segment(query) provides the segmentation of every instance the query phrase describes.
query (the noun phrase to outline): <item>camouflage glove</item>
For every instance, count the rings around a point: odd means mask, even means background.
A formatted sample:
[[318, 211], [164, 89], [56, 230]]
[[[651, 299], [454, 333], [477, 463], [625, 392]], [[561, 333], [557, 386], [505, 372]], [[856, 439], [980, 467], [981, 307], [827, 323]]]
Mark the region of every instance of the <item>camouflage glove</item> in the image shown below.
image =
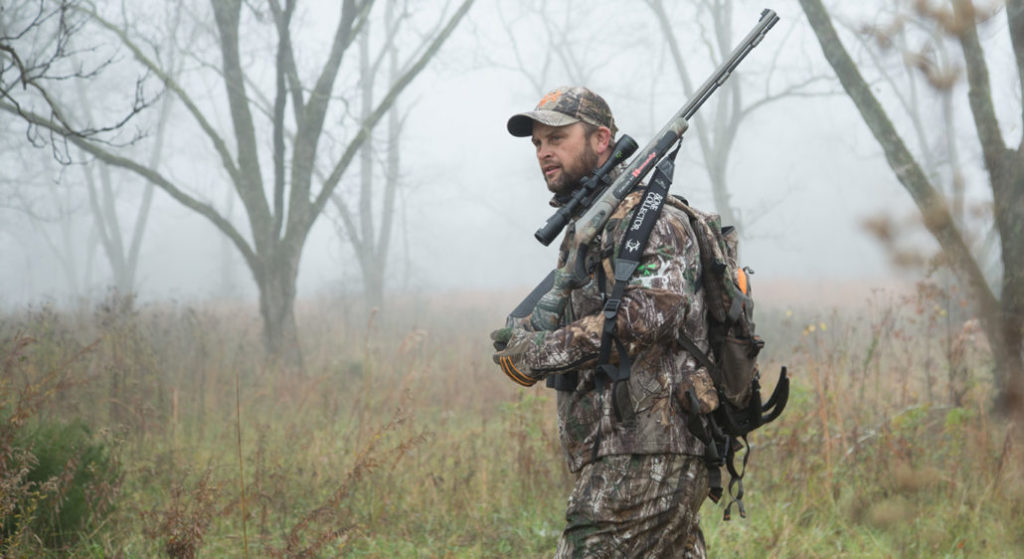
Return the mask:
[[497, 351], [493, 356], [494, 362], [499, 365], [504, 373], [516, 383], [526, 387], [531, 386], [541, 379], [535, 377], [529, 366], [529, 358], [531, 354], [535, 354], [543, 343], [547, 332], [529, 332], [521, 328], [504, 328], [492, 332], [490, 336]]
[[530, 316], [530, 330], [535, 331], [548, 331], [557, 329], [561, 325], [570, 292], [573, 288], [571, 274], [560, 268], [555, 271], [554, 281], [551, 290], [541, 297]]

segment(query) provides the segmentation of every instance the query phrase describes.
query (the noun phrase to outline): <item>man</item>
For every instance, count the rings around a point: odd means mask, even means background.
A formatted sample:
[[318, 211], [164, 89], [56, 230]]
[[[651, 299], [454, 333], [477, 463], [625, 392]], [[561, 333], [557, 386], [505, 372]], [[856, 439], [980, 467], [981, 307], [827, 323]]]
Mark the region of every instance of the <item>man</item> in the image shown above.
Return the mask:
[[[549, 377], [559, 378], [557, 398], [560, 437], [570, 470], [578, 476], [567, 506], [566, 523], [555, 557], [705, 557], [698, 511], [708, 492], [708, 472], [703, 459], [704, 447], [686, 427], [683, 393], [694, 387], [703, 414], [718, 402], [708, 373], [677, 343], [677, 332], [683, 331], [706, 352], [707, 325], [700, 281], [699, 250], [687, 216], [669, 202], [664, 205], [638, 267], [626, 289], [616, 318], [615, 335], [631, 361], [629, 380], [611, 383], [597, 369], [604, 320], [602, 295], [611, 291], [615, 256], [642, 193], [636, 190], [624, 199], [587, 252], [588, 284], [573, 289], [554, 306], [547, 296], [531, 315], [491, 335], [497, 349], [495, 361], [512, 380], [527, 387]], [[540, 168], [555, 205], [562, 204], [586, 176], [610, 157], [617, 126], [604, 99], [583, 87], [563, 87], [546, 94], [534, 110], [512, 116], [506, 125], [511, 135], [531, 138]], [[559, 266], [564, 265], [572, 233], [571, 225], [560, 253]], [[612, 363], [618, 364], [617, 351], [612, 351]], [[553, 321], [549, 315], [552, 308], [559, 309]], [[567, 276], [556, 274], [556, 285]]]

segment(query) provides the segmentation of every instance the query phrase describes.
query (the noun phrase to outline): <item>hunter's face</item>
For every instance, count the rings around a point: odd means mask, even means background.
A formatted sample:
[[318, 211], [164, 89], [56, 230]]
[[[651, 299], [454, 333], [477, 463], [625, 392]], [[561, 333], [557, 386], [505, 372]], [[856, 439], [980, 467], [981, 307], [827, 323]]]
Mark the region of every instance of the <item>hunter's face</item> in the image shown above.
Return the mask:
[[532, 141], [535, 147], [538, 161], [548, 189], [555, 194], [566, 194], [575, 189], [581, 179], [596, 168], [599, 163], [598, 151], [595, 138], [599, 134], [592, 134], [588, 138], [583, 124], [579, 122], [566, 126], [556, 127], [534, 122], [533, 126]]

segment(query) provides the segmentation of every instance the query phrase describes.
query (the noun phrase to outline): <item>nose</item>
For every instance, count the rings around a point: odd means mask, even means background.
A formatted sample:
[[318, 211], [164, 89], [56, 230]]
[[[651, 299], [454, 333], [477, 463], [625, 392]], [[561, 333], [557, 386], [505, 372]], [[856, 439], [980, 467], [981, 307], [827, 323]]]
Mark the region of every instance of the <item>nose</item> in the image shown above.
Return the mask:
[[547, 158], [551, 157], [552, 153], [549, 144], [545, 142], [540, 142], [536, 148], [536, 155], [538, 160], [542, 161]]

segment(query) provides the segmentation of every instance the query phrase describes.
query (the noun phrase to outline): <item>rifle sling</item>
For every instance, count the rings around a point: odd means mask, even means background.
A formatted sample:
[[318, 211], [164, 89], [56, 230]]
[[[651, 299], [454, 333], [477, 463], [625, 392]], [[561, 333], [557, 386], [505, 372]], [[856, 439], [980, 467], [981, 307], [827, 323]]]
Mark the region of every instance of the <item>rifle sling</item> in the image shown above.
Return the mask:
[[[630, 375], [631, 362], [626, 347], [615, 334], [617, 316], [625, 290], [633, 274], [639, 266], [643, 254], [670, 188], [674, 171], [674, 160], [679, 149], [679, 145], [658, 163], [653, 173], [651, 181], [644, 187], [640, 204], [634, 209], [631, 220], [619, 248], [618, 255], [614, 262], [614, 284], [604, 306], [604, 319], [597, 369], [595, 375], [595, 387], [601, 391], [607, 383], [612, 383], [615, 408], [618, 417], [627, 421], [632, 418], [633, 410], [628, 395], [628, 379]], [[618, 367], [610, 363], [611, 351], [614, 342], [619, 358]], [[599, 281], [600, 290], [606, 291], [602, 276]]]

